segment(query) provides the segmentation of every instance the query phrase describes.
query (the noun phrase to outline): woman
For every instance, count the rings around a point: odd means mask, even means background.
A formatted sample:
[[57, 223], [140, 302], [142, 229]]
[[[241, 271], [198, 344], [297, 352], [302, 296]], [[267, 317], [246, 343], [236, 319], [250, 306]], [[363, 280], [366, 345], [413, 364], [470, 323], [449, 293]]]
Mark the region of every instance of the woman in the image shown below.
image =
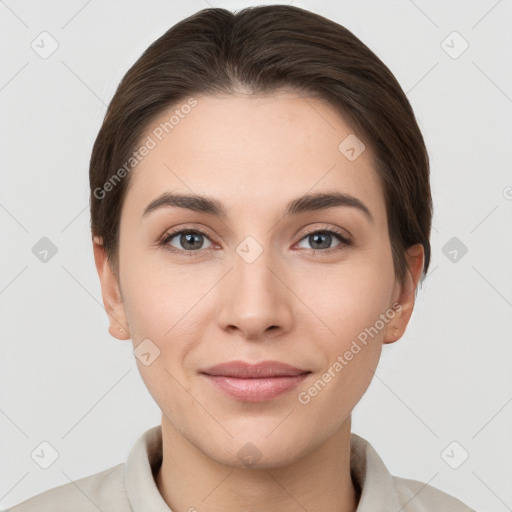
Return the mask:
[[92, 151], [90, 164], [91, 222], [95, 259], [113, 337], [132, 340], [141, 376], [162, 412], [162, 423], [141, 435], [125, 463], [43, 493], [15, 506], [11, 511], [170, 511], [292, 510], [352, 512], [403, 511], [467, 511], [472, 510], [452, 496], [421, 482], [392, 476], [369, 442], [351, 432], [351, 412], [370, 384], [384, 344], [402, 337], [412, 313], [418, 286], [429, 267], [432, 207], [427, 150], [408, 100], [390, 70], [346, 28], [298, 7], [276, 5], [244, 9], [235, 15], [224, 9], [205, 9], [178, 23], [150, 46], [123, 78], [110, 104]]

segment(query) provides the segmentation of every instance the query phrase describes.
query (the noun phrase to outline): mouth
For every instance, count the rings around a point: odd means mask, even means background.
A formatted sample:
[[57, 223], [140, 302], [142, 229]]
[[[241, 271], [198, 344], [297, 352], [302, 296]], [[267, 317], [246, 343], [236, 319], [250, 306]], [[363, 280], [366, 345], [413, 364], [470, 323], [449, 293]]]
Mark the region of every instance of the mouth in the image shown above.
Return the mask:
[[218, 389], [239, 401], [256, 402], [262, 402], [276, 397], [296, 387], [312, 372], [308, 370], [302, 369], [283, 363], [275, 361], [266, 361], [256, 364], [252, 364], [241, 361], [231, 361], [213, 366], [199, 372]]

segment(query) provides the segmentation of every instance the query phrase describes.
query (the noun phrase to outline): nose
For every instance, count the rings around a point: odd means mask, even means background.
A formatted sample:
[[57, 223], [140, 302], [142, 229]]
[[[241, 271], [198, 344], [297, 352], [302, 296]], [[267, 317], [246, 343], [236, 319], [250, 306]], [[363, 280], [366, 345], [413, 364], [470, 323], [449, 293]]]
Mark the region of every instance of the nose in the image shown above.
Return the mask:
[[285, 273], [276, 261], [272, 259], [270, 250], [265, 250], [255, 261], [249, 262], [235, 253], [233, 261], [233, 267], [226, 277], [222, 280], [218, 291], [219, 295], [220, 308], [218, 312], [218, 321], [222, 329], [234, 333], [248, 340], [261, 340], [276, 336], [291, 329], [293, 319], [292, 308], [293, 295], [287, 286]]

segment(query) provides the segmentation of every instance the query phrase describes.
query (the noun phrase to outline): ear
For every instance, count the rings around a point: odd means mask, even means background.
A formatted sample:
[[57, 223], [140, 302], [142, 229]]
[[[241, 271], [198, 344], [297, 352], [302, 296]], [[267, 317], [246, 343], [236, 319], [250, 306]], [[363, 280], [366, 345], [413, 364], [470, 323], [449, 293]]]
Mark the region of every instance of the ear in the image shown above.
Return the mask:
[[127, 325], [125, 309], [117, 278], [112, 269], [103, 246], [101, 238], [93, 237], [93, 246], [95, 262], [101, 285], [103, 303], [109, 319], [109, 333], [115, 338], [122, 340], [130, 339], [129, 331]]
[[424, 263], [424, 250], [423, 245], [418, 243], [408, 249], [406, 253], [407, 269], [405, 280], [403, 285], [397, 284], [397, 290], [393, 304], [399, 303], [399, 306], [393, 308], [395, 311], [395, 315], [392, 320], [388, 323], [383, 343], [393, 343], [402, 337], [405, 331], [412, 314], [414, 306], [416, 290], [422, 271]]

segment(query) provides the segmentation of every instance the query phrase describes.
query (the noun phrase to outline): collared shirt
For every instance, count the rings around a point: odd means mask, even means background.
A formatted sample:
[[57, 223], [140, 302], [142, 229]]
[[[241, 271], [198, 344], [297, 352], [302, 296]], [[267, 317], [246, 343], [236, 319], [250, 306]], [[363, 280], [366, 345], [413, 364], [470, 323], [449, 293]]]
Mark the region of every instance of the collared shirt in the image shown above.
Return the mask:
[[[160, 493], [154, 479], [162, 460], [162, 440], [161, 425], [148, 429], [134, 444], [125, 463], [119, 464], [106, 470], [48, 490], [24, 501], [5, 512], [111, 512], [172, 512]], [[357, 512], [476, 512], [454, 497], [436, 488], [415, 480], [392, 476], [370, 443], [352, 432], [350, 442], [351, 452], [350, 464], [353, 481], [358, 485], [361, 491]]]

